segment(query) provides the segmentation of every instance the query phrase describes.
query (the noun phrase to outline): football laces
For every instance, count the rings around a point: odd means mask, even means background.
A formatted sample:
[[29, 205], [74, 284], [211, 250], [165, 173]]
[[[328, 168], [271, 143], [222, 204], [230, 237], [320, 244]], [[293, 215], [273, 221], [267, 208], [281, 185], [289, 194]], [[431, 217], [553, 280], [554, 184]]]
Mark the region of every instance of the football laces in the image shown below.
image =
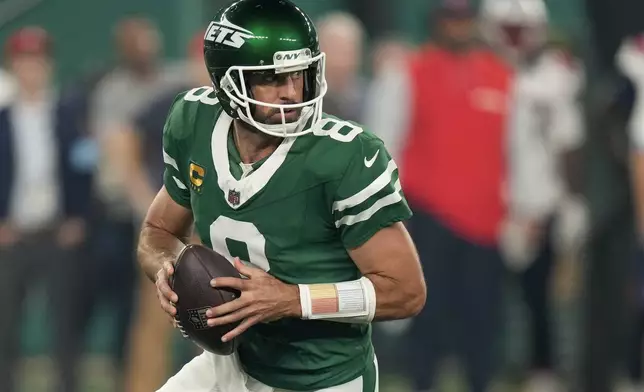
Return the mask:
[[177, 328], [181, 333], [184, 338], [189, 338], [179, 319], [177, 315], [175, 315], [174, 320], [175, 320], [175, 324]]

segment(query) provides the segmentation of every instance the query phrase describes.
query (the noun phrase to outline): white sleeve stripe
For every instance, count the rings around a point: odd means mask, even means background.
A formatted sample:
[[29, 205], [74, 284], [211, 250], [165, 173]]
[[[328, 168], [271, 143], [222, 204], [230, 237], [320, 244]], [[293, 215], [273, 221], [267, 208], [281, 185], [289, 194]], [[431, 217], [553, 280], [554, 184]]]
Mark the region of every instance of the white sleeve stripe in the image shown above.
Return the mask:
[[393, 172], [398, 168], [392, 158], [389, 162], [385, 171], [366, 187], [354, 195], [346, 199], [334, 202], [332, 208], [333, 211], [342, 211], [348, 208], [354, 207], [362, 203], [374, 195], [386, 186], [391, 183]]
[[381, 209], [388, 206], [399, 202], [402, 200], [400, 179], [395, 182], [395, 191], [389, 195], [385, 196], [378, 200], [369, 208], [355, 215], [348, 215], [335, 222], [336, 228], [339, 228], [342, 224], [349, 226], [369, 219]]
[[185, 190], [187, 189], [186, 185], [183, 184], [177, 177], [173, 176], [172, 178], [173, 178], [177, 186], [181, 189]]
[[164, 162], [165, 163], [171, 166], [178, 171], [179, 171], [176, 160], [169, 155], [165, 150], [163, 150], [163, 154]]

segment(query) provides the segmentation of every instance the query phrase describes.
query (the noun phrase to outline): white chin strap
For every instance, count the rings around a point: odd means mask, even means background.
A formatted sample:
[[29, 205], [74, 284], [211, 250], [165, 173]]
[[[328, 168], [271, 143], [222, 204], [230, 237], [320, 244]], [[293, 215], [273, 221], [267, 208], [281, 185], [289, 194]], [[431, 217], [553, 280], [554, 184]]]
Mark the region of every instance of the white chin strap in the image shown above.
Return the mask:
[[303, 107], [299, 118], [295, 121], [290, 123], [270, 124], [261, 123], [253, 119], [252, 116], [247, 116], [245, 108], [239, 107], [237, 108], [237, 112], [241, 120], [255, 128], [267, 134], [279, 137], [298, 136], [309, 132], [304, 130], [308, 121], [314, 114], [318, 106], [319, 106], [321, 112], [321, 105], [312, 105], [313, 106]]

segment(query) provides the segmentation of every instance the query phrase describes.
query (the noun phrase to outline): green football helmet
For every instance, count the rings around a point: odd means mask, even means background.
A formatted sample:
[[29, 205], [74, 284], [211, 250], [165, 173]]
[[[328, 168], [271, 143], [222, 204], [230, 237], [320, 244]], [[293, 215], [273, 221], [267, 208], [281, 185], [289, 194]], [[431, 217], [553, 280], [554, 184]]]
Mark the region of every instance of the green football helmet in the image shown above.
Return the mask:
[[[220, 10], [208, 26], [204, 39], [204, 50], [205, 62], [219, 101], [228, 115], [236, 119], [240, 119], [267, 134], [281, 137], [302, 135], [311, 131], [308, 125], [316, 122], [322, 117], [322, 100], [328, 89], [324, 74], [325, 68], [325, 54], [320, 51], [317, 32], [311, 19], [299, 8], [288, 0], [240, 0]], [[253, 98], [249, 75], [286, 74], [300, 71], [304, 80], [303, 103], [277, 104], [259, 101]], [[267, 124], [256, 121], [253, 115], [256, 105], [280, 109], [281, 124]], [[290, 109], [300, 110], [300, 114], [296, 121], [286, 122], [285, 111]]]

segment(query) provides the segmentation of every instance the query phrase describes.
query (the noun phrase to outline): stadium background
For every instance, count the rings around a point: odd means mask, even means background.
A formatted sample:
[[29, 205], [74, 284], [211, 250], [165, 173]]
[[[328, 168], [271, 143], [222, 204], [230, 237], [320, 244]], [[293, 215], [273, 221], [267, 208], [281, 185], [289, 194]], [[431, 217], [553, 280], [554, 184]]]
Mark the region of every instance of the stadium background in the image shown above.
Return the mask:
[[[222, 2], [218, 0], [185, 0], [168, 2], [155, 0], [113, 0], [106, 2], [79, 0], [1, 0], [0, 5], [0, 43], [18, 28], [30, 25], [39, 25], [48, 30], [56, 42], [57, 79], [60, 86], [70, 85], [81, 75], [114, 59], [112, 36], [113, 25], [122, 17], [135, 14], [142, 15], [156, 22], [163, 35], [165, 57], [170, 60], [184, 57], [186, 43], [194, 33], [202, 29], [205, 23]], [[392, 32], [416, 44], [425, 40], [428, 29], [428, 15], [437, 0], [298, 0], [298, 4], [316, 19], [329, 11], [341, 9], [352, 11], [365, 22], [370, 38], [376, 38]], [[27, 383], [25, 391], [40, 392], [48, 383], [46, 355], [52, 336], [48, 333], [44, 294], [37, 292], [31, 295], [28, 305], [28, 315], [24, 322], [23, 347], [26, 358], [24, 372]], [[582, 342], [580, 331], [582, 301], [580, 284], [573, 282], [572, 276], [581, 276], [581, 271], [569, 272], [562, 279], [561, 299], [557, 301], [559, 352], [560, 366], [572, 374], [578, 372], [581, 366], [579, 358]], [[578, 54], [588, 60], [599, 46], [592, 45], [586, 4], [579, 0], [548, 0], [548, 5], [553, 26], [553, 35], [573, 44]], [[93, 322], [92, 334], [89, 338], [91, 359], [86, 365], [87, 391], [103, 391], [110, 382], [109, 368], [102, 359], [111, 349], [110, 316], [109, 309], [105, 309]], [[505, 349], [503, 390], [513, 390], [512, 378], [524, 359], [522, 331], [523, 317], [512, 296], [508, 296], [508, 318]], [[590, 176], [600, 183], [595, 189], [602, 188], [601, 181], [615, 180], [611, 173], [611, 161], [604, 165], [604, 176], [596, 176], [594, 171]], [[593, 98], [607, 91], [601, 87], [591, 90], [588, 98], [590, 107], [602, 100]], [[458, 377], [448, 376], [447, 383], [452, 391], [462, 387]], [[398, 380], [393, 380], [389, 390], [402, 390]], [[603, 150], [593, 151], [589, 152], [601, 158]], [[635, 3], [622, 1], [624, 10]], [[619, 19], [617, 10], [612, 16], [614, 21]], [[626, 19], [627, 10], [620, 14]], [[604, 189], [598, 193], [609, 193]], [[594, 63], [589, 61], [590, 70]]]
[[[62, 83], [68, 82], [81, 72], [113, 59], [112, 30], [114, 25], [122, 16], [130, 14], [141, 14], [155, 21], [163, 33], [165, 46], [165, 53], [168, 58], [182, 57], [185, 44], [193, 34], [198, 31], [223, 1], [191, 0], [168, 2], [161, 6], [155, 0], [115, 0], [108, 2], [90, 2], [79, 0], [2, 0], [0, 4], [0, 40], [4, 42], [7, 36], [18, 27], [26, 25], [41, 25], [51, 33], [57, 44], [56, 52], [60, 79]], [[406, 0], [398, 2], [357, 0], [300, 0], [295, 2], [314, 17], [319, 17], [332, 10], [356, 10], [360, 16], [371, 23], [367, 27], [371, 36], [377, 36], [384, 32], [395, 32], [417, 43], [423, 40], [427, 33], [427, 18], [422, 18], [435, 6], [436, 0]], [[551, 0], [547, 4], [551, 9], [553, 26], [567, 36], [583, 40], [585, 32], [585, 12], [580, 0], [561, 1]]]

